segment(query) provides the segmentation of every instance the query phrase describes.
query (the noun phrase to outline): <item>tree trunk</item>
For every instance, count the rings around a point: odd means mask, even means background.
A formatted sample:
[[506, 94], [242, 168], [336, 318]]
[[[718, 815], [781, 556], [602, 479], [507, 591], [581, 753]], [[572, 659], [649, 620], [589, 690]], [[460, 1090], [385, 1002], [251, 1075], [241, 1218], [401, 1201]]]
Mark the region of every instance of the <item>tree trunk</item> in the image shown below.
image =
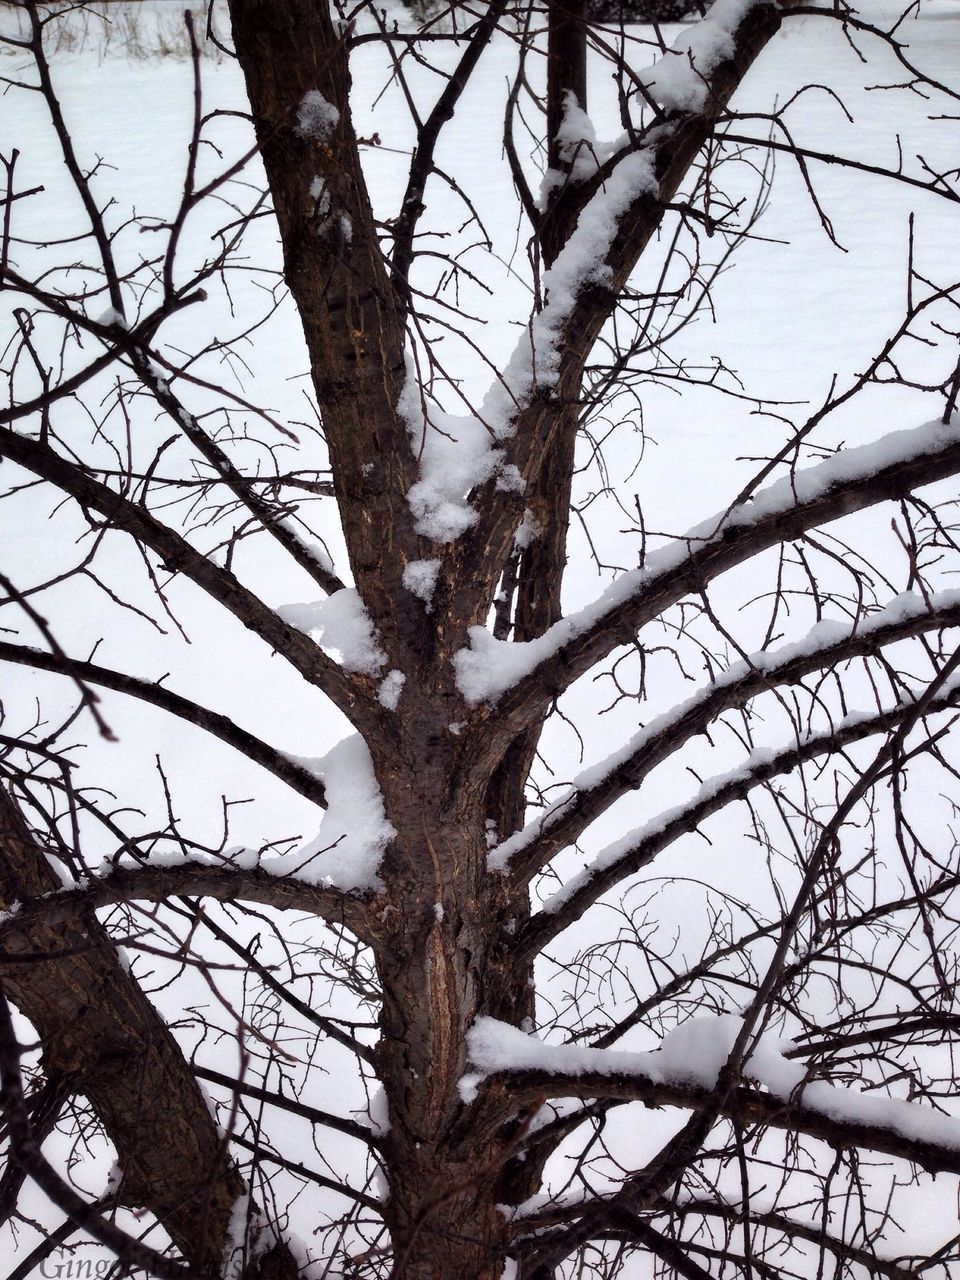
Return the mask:
[[[382, 781], [390, 819], [398, 832], [381, 873], [387, 885], [387, 910], [385, 943], [376, 950], [384, 995], [377, 1063], [389, 1114], [383, 1154], [389, 1197], [384, 1209], [395, 1256], [395, 1280], [493, 1280], [501, 1274], [506, 1249], [506, 1221], [497, 1206], [504, 1200], [502, 1172], [509, 1160], [514, 1132], [509, 1114], [500, 1116], [463, 1100], [459, 1087], [467, 1068], [467, 1033], [478, 1016], [487, 1015], [519, 1025], [533, 1009], [532, 969], [513, 970], [509, 945], [518, 905], [505, 878], [487, 873], [483, 787], [453, 786], [449, 752], [435, 776], [425, 761], [414, 777], [394, 767]], [[438, 813], [435, 797], [449, 796], [447, 807]]]

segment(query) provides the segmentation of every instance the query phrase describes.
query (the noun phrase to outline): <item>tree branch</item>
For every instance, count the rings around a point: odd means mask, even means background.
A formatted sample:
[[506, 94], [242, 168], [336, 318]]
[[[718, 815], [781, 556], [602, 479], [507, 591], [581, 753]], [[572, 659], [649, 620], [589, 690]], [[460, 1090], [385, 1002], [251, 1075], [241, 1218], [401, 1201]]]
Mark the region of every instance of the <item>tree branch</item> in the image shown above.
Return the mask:
[[[723, 35], [726, 51], [705, 77], [702, 107], [694, 111], [674, 111], [599, 167], [594, 177], [580, 184], [568, 184], [554, 208], [567, 239], [550, 230], [547, 235], [551, 259], [558, 260], [564, 249], [571, 248], [587, 207], [594, 201], [601, 220], [614, 218], [609, 241], [598, 253], [595, 234], [577, 252], [595, 260], [588, 274], [567, 267], [556, 282], [558, 298], [550, 298], [550, 277], [545, 278], [550, 324], [549, 338], [542, 332], [544, 312], [532, 320], [516, 354], [528, 354], [533, 368], [528, 387], [507, 389], [513, 397], [513, 435], [506, 442], [505, 459], [530, 485], [549, 450], [564, 407], [579, 404], [582, 375], [586, 360], [642, 253], [656, 233], [678, 189], [752, 63], [780, 27], [783, 5], [763, 1], [746, 9], [732, 34]], [[485, 602], [492, 598], [494, 585], [507, 559], [523, 507], [504, 501], [495, 477], [471, 497], [481, 518], [461, 540], [460, 553], [466, 578], [477, 582], [477, 591]], [[637, 188], [621, 210], [619, 203], [626, 190]], [[535, 722], [538, 712], [532, 712], [529, 723]]]
[[295, 760], [238, 726], [226, 716], [211, 710], [167, 689], [158, 682], [151, 682], [83, 660], [71, 658], [0, 640], [0, 660], [80, 679], [134, 697], [164, 710], [212, 734], [273, 774], [314, 804], [325, 806], [325, 790], [319, 778]]
[[22, 900], [16, 918], [0, 924], [0, 942], [26, 925], [41, 924], [51, 927], [70, 923], [86, 912], [129, 902], [161, 903], [171, 897], [185, 896], [208, 897], [225, 902], [242, 900], [270, 906], [280, 910], [295, 910], [314, 915], [332, 924], [344, 925], [365, 942], [372, 943], [377, 935], [372, 912], [361, 898], [333, 888], [317, 887], [291, 877], [281, 877], [265, 871], [231, 867], [227, 858], [221, 867], [186, 858], [182, 863], [160, 866], [142, 865], [135, 868], [118, 868], [94, 878], [75, 889], [50, 889], [39, 899]]
[[[642, 868], [683, 835], [693, 833], [701, 823], [763, 783], [821, 755], [838, 752], [877, 733], [894, 730], [917, 711], [916, 703], [908, 702], [867, 717], [853, 716], [829, 730], [773, 753], [761, 753], [728, 774], [705, 782], [695, 800], [657, 817], [598, 855], [590, 867], [562, 887], [537, 915], [533, 917], [517, 937], [515, 952], [517, 958], [540, 951], [612, 886]], [[954, 684], [943, 689], [925, 705], [924, 715], [955, 708], [960, 700], [960, 689]]]
[[192, 1068], [196, 1076], [245, 1097], [260, 1101], [309, 1121], [312, 1125], [319, 1125], [336, 1130], [375, 1149], [380, 1145], [372, 1130], [348, 1118], [340, 1117], [305, 1104], [295, 1098], [290, 1098], [253, 1084], [244, 1079], [238, 1079], [194, 1063]]
[[[130, 973], [123, 966], [105, 929], [82, 903], [56, 926], [26, 912], [21, 916], [11, 910], [18, 901], [41, 901], [60, 890], [60, 882], [10, 797], [0, 788], [0, 906], [9, 913], [3, 933], [5, 960], [30, 956], [30, 964], [0, 963], [2, 988], [32, 1022], [41, 1040], [46, 1070], [56, 1074], [72, 1092], [85, 1094], [116, 1147], [121, 1171], [120, 1202], [153, 1212], [192, 1266], [205, 1270], [220, 1264], [231, 1211], [244, 1185], [225, 1152], [203, 1097], [175, 1039]], [[19, 1053], [9, 1025], [4, 1020], [3, 1073], [8, 1102], [17, 1158], [67, 1215], [129, 1259], [156, 1271], [152, 1249], [142, 1258], [128, 1250], [126, 1239], [102, 1234], [99, 1214], [71, 1191], [66, 1199], [48, 1175], [30, 1131], [18, 1115]], [[163, 1259], [168, 1275], [184, 1276], [184, 1268]], [[2, 1003], [0, 1019], [9, 1018]]]
[[510, 0], [491, 0], [468, 38], [468, 45], [426, 120], [420, 129], [403, 199], [393, 227], [394, 245], [391, 267], [392, 282], [398, 296], [409, 305], [408, 275], [413, 259], [413, 242], [418, 222], [423, 209], [423, 198], [427, 182], [434, 170], [434, 153], [443, 127], [452, 119], [458, 103], [480, 58], [490, 41]]
[[6, 997], [0, 992], [0, 1102], [10, 1135], [11, 1148], [16, 1159], [44, 1192], [73, 1222], [82, 1227], [111, 1250], [122, 1265], [141, 1267], [162, 1280], [190, 1280], [192, 1270], [165, 1257], [128, 1234], [107, 1219], [57, 1174], [44, 1157], [33, 1131], [23, 1093], [20, 1065], [20, 1050]]
[[[943, 1124], [943, 1139], [921, 1138], [885, 1124], [835, 1117], [791, 1099], [782, 1099], [747, 1085], [735, 1089], [720, 1114], [726, 1118], [808, 1136], [836, 1147], [854, 1147], [907, 1160], [931, 1173], [944, 1172], [960, 1174], [960, 1135], [949, 1129], [950, 1118], [929, 1108], [907, 1103], [898, 1104], [929, 1119], [931, 1129]], [[671, 1107], [698, 1111], [710, 1105], [715, 1090], [701, 1086], [658, 1080], [648, 1075], [583, 1071], [568, 1073], [532, 1069], [500, 1071], [487, 1077], [484, 1086], [494, 1110], [500, 1100], [518, 1108], [549, 1098], [609, 1099], [621, 1101], [640, 1101], [652, 1108]], [[880, 1110], [887, 1100], [849, 1090], [832, 1089], [834, 1093], [876, 1103]]]
[[[816, 670], [833, 669], [855, 658], [878, 654], [884, 646], [927, 632], [960, 625], [960, 593], [952, 592], [926, 600], [918, 594], [911, 609], [902, 596], [889, 609], [864, 617], [850, 625], [826, 623], [810, 635], [843, 633], [834, 642], [815, 647], [804, 642], [757, 654], [719, 674], [712, 684], [642, 729], [627, 746], [590, 771], [587, 785], [577, 786], [519, 834], [492, 851], [488, 865], [526, 882], [562, 849], [575, 842], [589, 824], [631, 789], [636, 789], [655, 767], [697, 735], [705, 732], [722, 712], [743, 707], [758, 695], [776, 686], [792, 683]], [[876, 732], [888, 723], [881, 713], [876, 722]]]
[[[547, 705], [590, 668], [689, 593], [702, 593], [713, 579], [772, 546], [798, 538], [809, 530], [885, 501], [908, 496], [914, 489], [949, 477], [960, 471], [960, 437], [955, 426], [934, 422], [911, 431], [894, 433], [871, 445], [851, 450], [776, 482], [648, 557], [646, 567], [621, 575], [594, 604], [560, 621], [528, 649], [529, 673], [510, 685], [497, 684], [497, 673], [487, 678], [487, 688], [473, 684], [472, 702], [485, 698], [496, 703], [489, 722], [506, 744]], [[471, 630], [472, 648], [456, 655], [461, 680], [491, 666], [491, 643], [484, 628]]]
[[679, 1203], [676, 1211], [681, 1219], [689, 1215], [720, 1218], [730, 1222], [742, 1222], [826, 1249], [842, 1262], [853, 1263], [863, 1267], [868, 1273], [891, 1280], [914, 1280], [917, 1272], [899, 1265], [895, 1260], [878, 1257], [873, 1251], [837, 1238], [818, 1225], [803, 1223], [775, 1211], [755, 1211], [736, 1205], [730, 1205], [717, 1201], [691, 1200]]
[[213, 563], [174, 530], [160, 522], [149, 511], [87, 474], [83, 469], [55, 452], [50, 446], [6, 429], [0, 429], [0, 455], [51, 483], [76, 500], [83, 509], [98, 512], [112, 528], [122, 531], [153, 551], [168, 571], [185, 575], [285, 658], [309, 683], [321, 689], [351, 719], [355, 721], [370, 697], [361, 678], [350, 676], [308, 637], [285, 623], [231, 573]]

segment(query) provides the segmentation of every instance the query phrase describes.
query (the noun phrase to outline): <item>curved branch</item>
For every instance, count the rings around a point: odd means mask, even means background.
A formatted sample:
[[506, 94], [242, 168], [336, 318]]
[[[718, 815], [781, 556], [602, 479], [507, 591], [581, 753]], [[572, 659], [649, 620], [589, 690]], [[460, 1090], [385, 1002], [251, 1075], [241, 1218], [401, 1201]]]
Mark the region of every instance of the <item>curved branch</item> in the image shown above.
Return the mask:
[[462, 684], [470, 688], [470, 700], [496, 702], [491, 720], [505, 747], [512, 738], [579, 677], [689, 593], [702, 592], [713, 579], [772, 546], [798, 538], [810, 530], [885, 501], [906, 496], [915, 489], [960, 473], [960, 434], [956, 425], [935, 421], [913, 430], [892, 433], [870, 445], [849, 449], [827, 461], [780, 480], [697, 527], [667, 547], [649, 556], [645, 568], [623, 574], [592, 604], [556, 624], [543, 637], [526, 647], [527, 673], [511, 685], [510, 669], [501, 664], [491, 675], [493, 641], [482, 627], [471, 629], [472, 648], [456, 655]]
[[905, 1268], [893, 1260], [880, 1258], [872, 1251], [840, 1239], [826, 1232], [820, 1225], [803, 1223], [775, 1211], [746, 1212], [740, 1206], [724, 1204], [718, 1201], [710, 1202], [694, 1200], [680, 1204], [676, 1211], [681, 1218], [689, 1214], [720, 1218], [738, 1223], [745, 1220], [750, 1224], [825, 1248], [839, 1260], [854, 1263], [865, 1268], [871, 1274], [885, 1277], [889, 1280], [913, 1280], [917, 1272]]
[[[587, 783], [577, 786], [519, 834], [492, 851], [488, 861], [493, 869], [509, 872], [526, 882], [558, 852], [574, 842], [593, 821], [630, 790], [636, 789], [651, 770], [697, 735], [705, 732], [720, 713], [745, 706], [752, 698], [773, 687], [794, 682], [812, 672], [826, 668], [835, 669], [845, 661], [878, 653], [884, 646], [933, 630], [960, 625], [960, 593], [951, 592], [926, 600], [916, 595], [912, 609], [902, 596], [888, 608], [846, 627], [841, 623], [820, 624], [806, 640], [756, 655], [720, 674], [710, 685], [644, 728], [621, 750], [588, 773]], [[810, 641], [835, 635], [840, 630], [840, 638], [816, 647]]]
[[[717, 136], [720, 143], [738, 146], [753, 146], [791, 155], [800, 162], [812, 160], [828, 165], [835, 165], [891, 180], [907, 186], [915, 187], [954, 203], [960, 202], [960, 194], [943, 185], [938, 187], [933, 180], [913, 177], [903, 172], [802, 146], [792, 141], [780, 142], [770, 138], [753, 137], [725, 130]], [[772, 117], [749, 113], [737, 116], [736, 120], [759, 119], [768, 120]]]
[[67, 657], [0, 640], [0, 659], [69, 677], [79, 677], [83, 680], [131, 696], [167, 711], [215, 736], [272, 773], [304, 797], [321, 806], [326, 804], [324, 787], [319, 778], [294, 760], [237, 725], [226, 716], [209, 709], [167, 689], [159, 682], [151, 682], [86, 661]]
[[[765, 1126], [817, 1139], [836, 1147], [855, 1147], [907, 1160], [929, 1172], [960, 1174], [960, 1135], [958, 1122], [929, 1108], [909, 1103], [891, 1104], [909, 1108], [943, 1129], [941, 1140], [910, 1134], [908, 1127], [829, 1115], [823, 1110], [749, 1086], [737, 1087], [719, 1114], [745, 1124]], [[552, 1097], [640, 1101], [650, 1108], [670, 1107], [699, 1111], [711, 1104], [715, 1090], [701, 1085], [662, 1081], [641, 1072], [559, 1071], [533, 1068], [498, 1072], [487, 1077], [485, 1083], [493, 1107], [501, 1101], [520, 1108]], [[830, 1089], [833, 1094], [844, 1094], [861, 1102], [875, 1103], [878, 1113], [890, 1100], [843, 1089]], [[623, 1055], [619, 1057], [654, 1055]]]
[[[865, 1269], [869, 1275], [883, 1277], [887, 1280], [914, 1280], [917, 1273], [900, 1265], [896, 1261], [880, 1258], [872, 1250], [846, 1242], [827, 1232], [820, 1225], [803, 1223], [773, 1210], [756, 1212], [719, 1201], [691, 1200], [661, 1210], [682, 1224], [686, 1216], [717, 1217], [730, 1224], [744, 1223], [825, 1249], [841, 1262], [857, 1264]], [[650, 1237], [645, 1233], [653, 1231], [646, 1218], [634, 1217], [629, 1225], [617, 1223], [619, 1230], [605, 1230], [601, 1227], [593, 1228], [593, 1222], [601, 1223], [614, 1208], [615, 1200], [598, 1196], [569, 1206], [558, 1205], [518, 1219], [511, 1225], [517, 1251], [536, 1257], [546, 1243], [551, 1253], [562, 1238], [555, 1233], [544, 1235], [547, 1228], [558, 1227], [570, 1229], [572, 1221], [582, 1217], [590, 1218], [593, 1237], [636, 1239], [658, 1252], [657, 1241], [668, 1239], [656, 1232]], [[679, 1275], [687, 1274], [683, 1268], [690, 1265], [690, 1260], [681, 1253], [670, 1258]], [[697, 1269], [690, 1274], [709, 1279], [710, 1273]], [[680, 1240], [680, 1246], [697, 1248], [688, 1240]], [[654, 1212], [651, 1216], [655, 1219], [662, 1215]]]
[[52, 926], [70, 922], [89, 911], [129, 902], [161, 902], [177, 896], [210, 897], [222, 902], [243, 900], [284, 910], [303, 911], [331, 923], [344, 925], [365, 943], [374, 941], [373, 915], [362, 898], [330, 887], [317, 887], [300, 880], [272, 875], [266, 871], [214, 865], [188, 859], [173, 865], [119, 868], [85, 882], [81, 887], [47, 892], [40, 898], [29, 898], [22, 902], [15, 916], [0, 924], [0, 941], [34, 923]]
[[87, 474], [81, 467], [56, 453], [48, 444], [0, 428], [0, 455], [51, 483], [78, 502], [82, 508], [97, 512], [111, 527], [126, 533], [155, 553], [169, 572], [184, 574], [286, 659], [308, 682], [322, 690], [354, 722], [365, 699], [361, 682], [348, 674], [305, 635], [284, 622], [257, 595], [242, 585], [232, 573], [216, 565], [173, 529], [159, 521], [147, 508], [139, 505]]
[[[681, 836], [694, 832], [701, 823], [763, 783], [821, 755], [837, 752], [877, 733], [894, 729], [917, 711], [916, 704], [911, 702], [865, 717], [854, 715], [829, 730], [774, 753], [762, 752], [747, 760], [736, 770], [704, 783], [695, 799], [661, 815], [601, 852], [589, 868], [563, 886], [518, 935], [514, 953], [518, 962], [538, 952], [567, 927], [612, 886], [649, 863]], [[960, 703], [960, 687], [955, 683], [943, 689], [926, 703], [924, 715], [950, 709]]]

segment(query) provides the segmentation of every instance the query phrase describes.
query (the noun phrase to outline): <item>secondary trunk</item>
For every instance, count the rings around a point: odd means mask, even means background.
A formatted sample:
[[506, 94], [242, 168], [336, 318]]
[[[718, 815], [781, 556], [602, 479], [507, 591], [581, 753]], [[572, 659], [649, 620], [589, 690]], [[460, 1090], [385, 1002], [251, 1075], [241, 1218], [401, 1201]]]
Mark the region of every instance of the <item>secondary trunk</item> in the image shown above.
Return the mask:
[[[86, 1097], [116, 1148], [121, 1178], [117, 1203], [151, 1210], [190, 1263], [198, 1280], [221, 1275], [231, 1211], [244, 1186], [191, 1069], [173, 1036], [122, 961], [113, 942], [92, 912], [64, 925], [35, 924], [18, 932], [8, 931], [4, 945], [8, 953], [31, 961], [0, 966], [0, 981], [6, 994], [33, 1023], [43, 1047], [43, 1071], [69, 1094]], [[10, 796], [0, 787], [0, 909], [60, 889], [61, 882]], [[284, 1244], [263, 1251], [244, 1273], [244, 1280], [294, 1280], [299, 1268]]]

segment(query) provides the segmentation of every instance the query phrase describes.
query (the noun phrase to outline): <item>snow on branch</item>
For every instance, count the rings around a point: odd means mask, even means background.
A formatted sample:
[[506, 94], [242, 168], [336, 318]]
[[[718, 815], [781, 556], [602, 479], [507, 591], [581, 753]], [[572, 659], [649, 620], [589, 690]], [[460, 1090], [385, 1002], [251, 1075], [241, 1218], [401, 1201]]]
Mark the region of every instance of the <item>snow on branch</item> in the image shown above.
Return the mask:
[[707, 104], [710, 93], [710, 77], [720, 63], [732, 57], [736, 50], [735, 36], [746, 15], [754, 8], [769, 0], [714, 0], [707, 14], [698, 22], [680, 34], [670, 49], [649, 68], [639, 71], [639, 77], [655, 101], [667, 111], [701, 112]]
[[383, 798], [378, 785], [369, 751], [361, 735], [353, 733], [314, 763], [315, 771], [326, 786], [327, 808], [317, 836], [295, 852], [264, 860], [260, 867], [271, 874], [293, 876], [304, 883], [323, 888], [330, 887], [348, 893], [370, 893], [383, 888], [377, 872], [385, 849], [397, 833], [386, 817]]
[[469, 645], [453, 657], [458, 688], [469, 705], [505, 703], [500, 713], [527, 722], [543, 704], [621, 644], [625, 634], [634, 632], [693, 590], [701, 590], [714, 577], [775, 544], [795, 538], [810, 529], [956, 473], [960, 468], [960, 419], [948, 424], [936, 420], [911, 430], [893, 432], [868, 445], [848, 449], [821, 463], [785, 476], [649, 555], [643, 568], [622, 574], [591, 604], [556, 623], [540, 637], [526, 642], [497, 641], [484, 626], [473, 626], [469, 632]]
[[[552, 1046], [508, 1024], [487, 1017], [479, 1018], [468, 1034], [468, 1055], [472, 1071], [461, 1080], [460, 1091], [464, 1102], [471, 1103], [486, 1080], [497, 1077], [509, 1092], [533, 1097], [634, 1098], [656, 1106], [698, 1107], [714, 1090], [744, 1022], [736, 1015], [691, 1018], [668, 1034], [653, 1052], [626, 1052], [569, 1045]], [[859, 1146], [901, 1156], [934, 1171], [960, 1172], [960, 1119], [923, 1105], [836, 1086], [822, 1080], [808, 1082], [805, 1067], [784, 1057], [784, 1042], [766, 1034], [757, 1041], [743, 1068], [743, 1078], [759, 1086], [737, 1090], [728, 1109], [749, 1120], [806, 1133], [840, 1145]]]
[[438, 543], [452, 542], [477, 522], [477, 512], [468, 500], [471, 491], [495, 476], [501, 489], [523, 486], [515, 467], [504, 467], [503, 443], [516, 432], [516, 420], [537, 395], [554, 388], [559, 378], [565, 327], [584, 286], [607, 282], [611, 275], [605, 261], [618, 232], [620, 220], [642, 194], [655, 194], [657, 186], [652, 153], [645, 149], [624, 155], [581, 211], [575, 230], [541, 281], [545, 304], [529, 323], [506, 366], [485, 395], [477, 415], [453, 415], [425, 405], [414, 370], [409, 366], [407, 380], [397, 410], [407, 424], [413, 450], [420, 460], [419, 478], [407, 494], [417, 532]]
[[515, 869], [525, 876], [530, 876], [557, 852], [574, 841], [592, 821], [629, 790], [637, 787], [653, 768], [697, 734], [705, 731], [721, 712], [745, 705], [749, 700], [773, 686], [797, 680], [812, 671], [836, 667], [839, 663], [877, 651], [881, 647], [929, 630], [960, 625], [960, 590], [924, 596], [910, 592], [903, 593], [882, 609], [855, 622], [821, 621], [801, 640], [751, 655], [723, 671], [706, 687], [650, 722], [619, 750], [575, 777], [571, 789], [528, 825], [492, 850], [488, 859], [489, 869], [504, 873]]
[[[824, 754], [836, 752], [877, 733], [890, 731], [916, 712], [916, 703], [908, 700], [881, 712], [852, 712], [830, 730], [809, 736], [780, 750], [756, 749], [731, 771], [705, 780], [692, 800], [662, 812], [637, 829], [632, 830], [600, 851], [589, 866], [566, 882], [518, 934], [516, 948], [518, 956], [539, 951], [612, 886], [642, 868], [682, 836], [694, 832], [702, 822], [763, 783]], [[960, 679], [949, 681], [926, 703], [924, 715], [955, 708], [960, 700]]]
[[339, 655], [341, 666], [347, 671], [376, 677], [387, 660], [381, 647], [372, 621], [356, 589], [344, 588], [320, 601], [285, 605], [276, 610], [280, 618], [304, 633], [316, 637], [323, 648]]

